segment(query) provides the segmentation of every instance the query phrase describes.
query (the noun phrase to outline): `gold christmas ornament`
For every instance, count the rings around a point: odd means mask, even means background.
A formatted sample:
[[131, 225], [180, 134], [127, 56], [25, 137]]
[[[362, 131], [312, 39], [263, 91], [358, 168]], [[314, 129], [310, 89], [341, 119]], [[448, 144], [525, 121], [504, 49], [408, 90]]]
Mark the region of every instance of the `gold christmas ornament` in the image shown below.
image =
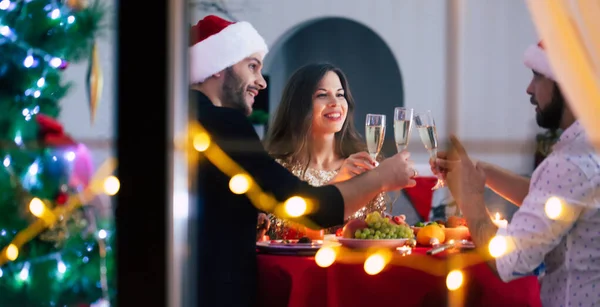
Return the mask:
[[102, 72], [96, 43], [94, 43], [92, 50], [92, 54], [90, 60], [90, 64], [88, 69], [87, 86], [89, 103], [90, 111], [90, 115], [91, 123], [93, 124], [95, 119], [97, 107], [98, 107], [102, 91], [103, 85], [103, 76]]
[[88, 5], [88, 1], [86, 0], [66, 0], [66, 2], [67, 6], [74, 10], [78, 11], [81, 10], [85, 9]]

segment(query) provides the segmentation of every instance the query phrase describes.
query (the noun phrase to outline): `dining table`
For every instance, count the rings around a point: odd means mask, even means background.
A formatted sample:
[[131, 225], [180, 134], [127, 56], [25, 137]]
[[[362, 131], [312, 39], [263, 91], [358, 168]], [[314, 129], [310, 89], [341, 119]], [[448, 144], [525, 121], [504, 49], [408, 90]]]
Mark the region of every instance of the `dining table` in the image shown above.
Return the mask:
[[[366, 273], [364, 261], [368, 256], [367, 252], [347, 250], [337, 255], [333, 264], [324, 267], [318, 266], [314, 255], [293, 255], [257, 252], [258, 272], [258, 285], [257, 306], [323, 307], [344, 306], [541, 306], [540, 295], [540, 285], [536, 276], [527, 276], [505, 283], [493, 272], [481, 256], [473, 250], [458, 252], [444, 252], [434, 255], [426, 254], [430, 247], [418, 246], [410, 250], [410, 254], [400, 253], [394, 250], [389, 261], [382, 271], [373, 275]], [[451, 291], [447, 279], [448, 273], [454, 270], [461, 271], [462, 283], [456, 289], [456, 281]]]

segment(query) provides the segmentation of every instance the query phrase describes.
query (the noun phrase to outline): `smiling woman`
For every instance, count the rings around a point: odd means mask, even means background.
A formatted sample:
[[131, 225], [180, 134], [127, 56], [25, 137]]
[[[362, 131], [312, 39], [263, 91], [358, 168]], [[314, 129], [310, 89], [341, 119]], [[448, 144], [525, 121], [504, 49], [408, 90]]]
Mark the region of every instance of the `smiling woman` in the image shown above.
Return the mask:
[[[365, 152], [366, 147], [354, 125], [354, 116], [355, 104], [345, 75], [339, 68], [327, 63], [305, 65], [294, 73], [287, 83], [266, 140], [266, 150], [294, 174], [314, 186], [347, 180], [376, 166], [376, 161]], [[363, 218], [370, 212], [376, 211], [381, 212], [385, 211], [385, 198], [382, 193], [355, 214], [352, 218]], [[277, 237], [284, 237], [288, 227], [284, 221], [275, 220], [273, 224], [275, 226], [271, 234]], [[333, 233], [336, 229], [329, 229]]]

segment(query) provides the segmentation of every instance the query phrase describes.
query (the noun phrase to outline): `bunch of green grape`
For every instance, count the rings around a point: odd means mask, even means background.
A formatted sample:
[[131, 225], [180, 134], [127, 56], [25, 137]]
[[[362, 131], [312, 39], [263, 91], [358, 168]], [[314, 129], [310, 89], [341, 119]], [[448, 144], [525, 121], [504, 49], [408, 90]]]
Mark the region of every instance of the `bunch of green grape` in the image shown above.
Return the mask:
[[406, 238], [407, 239], [414, 238], [414, 232], [408, 225], [398, 225], [390, 221], [389, 217], [384, 218], [377, 212], [367, 214], [366, 221], [368, 228], [360, 229], [356, 230], [354, 237], [357, 239], [402, 239]]

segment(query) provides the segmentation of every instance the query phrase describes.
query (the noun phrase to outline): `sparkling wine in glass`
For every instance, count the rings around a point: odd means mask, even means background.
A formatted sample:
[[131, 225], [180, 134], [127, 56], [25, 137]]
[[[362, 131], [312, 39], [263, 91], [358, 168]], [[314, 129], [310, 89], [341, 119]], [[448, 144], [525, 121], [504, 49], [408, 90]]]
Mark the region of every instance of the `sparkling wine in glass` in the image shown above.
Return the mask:
[[[412, 128], [413, 110], [412, 108], [396, 107], [394, 110], [394, 135], [396, 147], [398, 152], [400, 152], [406, 149], [408, 145]], [[401, 194], [401, 191], [393, 191], [395, 192], [390, 192], [391, 196], [390, 209], [390, 213], [393, 214], [393, 206]]]
[[385, 136], [386, 120], [386, 116], [381, 114], [367, 114], [366, 117], [366, 125], [365, 123], [367, 148], [369, 153], [373, 159], [376, 159], [378, 155], [382, 148]]
[[396, 107], [394, 110], [394, 134], [397, 151], [400, 152], [406, 149], [408, 145], [412, 126], [413, 113], [413, 109], [409, 109], [401, 107]]
[[[414, 118], [417, 129], [422, 142], [430, 154], [430, 158], [435, 159], [437, 158], [438, 142], [436, 127], [431, 111], [426, 111], [428, 112], [416, 114]], [[432, 189], [432, 191], [445, 186], [445, 181], [441, 178], [441, 174], [438, 174], [438, 180], [436, 184]]]

